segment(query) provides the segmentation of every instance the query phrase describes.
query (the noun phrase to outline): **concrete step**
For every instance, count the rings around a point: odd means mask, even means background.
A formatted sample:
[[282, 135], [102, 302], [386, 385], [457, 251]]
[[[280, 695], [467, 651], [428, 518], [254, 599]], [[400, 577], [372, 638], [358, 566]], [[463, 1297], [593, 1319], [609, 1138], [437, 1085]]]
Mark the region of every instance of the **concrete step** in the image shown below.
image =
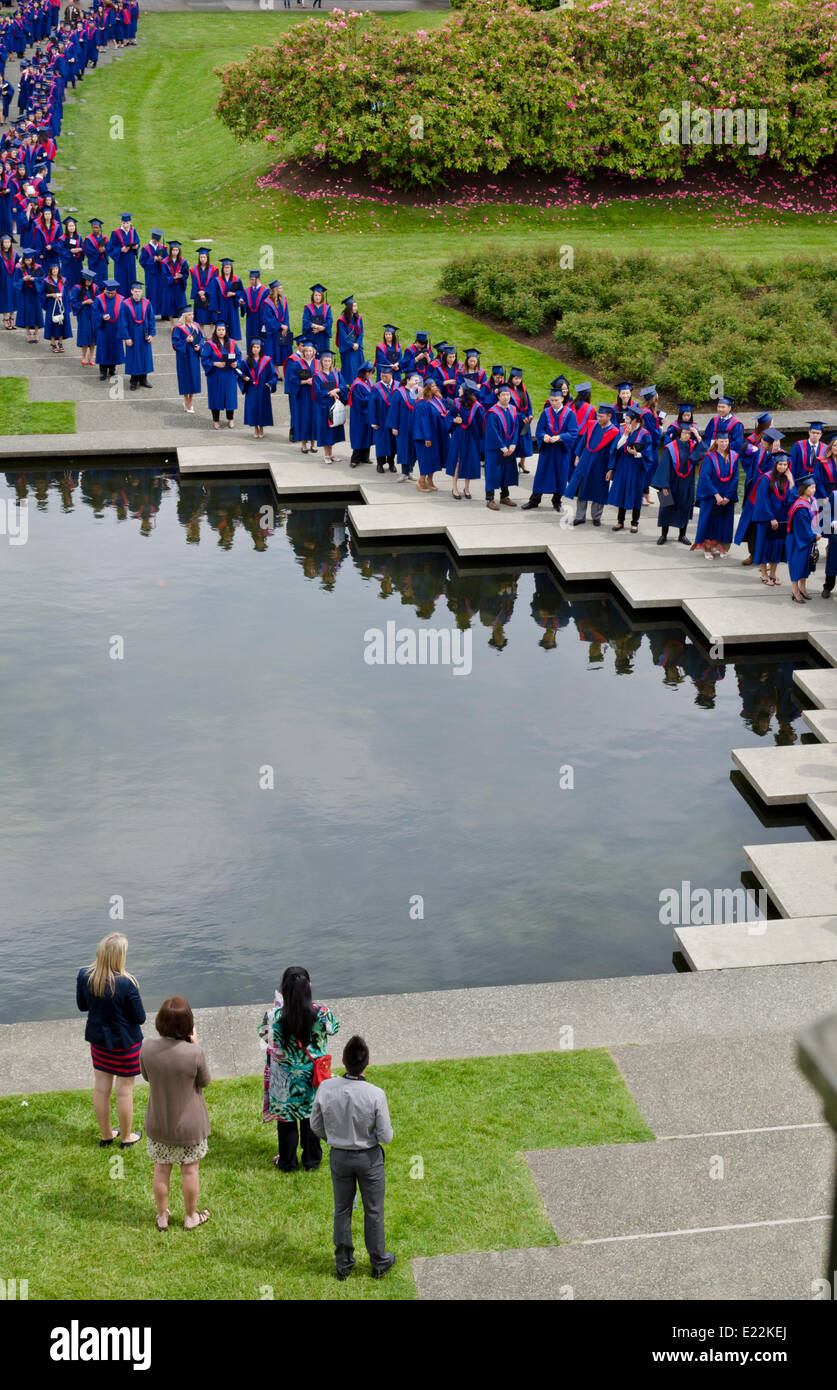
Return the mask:
[[[716, 970], [782, 965], [794, 963], [837, 961], [837, 917], [820, 916], [685, 927], [674, 928], [675, 942], [693, 971]], [[832, 834], [836, 834], [837, 796], [833, 796], [827, 812], [820, 809], [820, 801], [828, 801], [828, 794], [825, 798], [809, 797], [808, 802]]]
[[817, 842], [742, 846], [745, 859], [784, 918], [807, 918], [837, 915], [837, 841]]
[[804, 804], [809, 793], [837, 790], [837, 744], [817, 743], [780, 747], [733, 749], [731, 753], [733, 761], [767, 806]]

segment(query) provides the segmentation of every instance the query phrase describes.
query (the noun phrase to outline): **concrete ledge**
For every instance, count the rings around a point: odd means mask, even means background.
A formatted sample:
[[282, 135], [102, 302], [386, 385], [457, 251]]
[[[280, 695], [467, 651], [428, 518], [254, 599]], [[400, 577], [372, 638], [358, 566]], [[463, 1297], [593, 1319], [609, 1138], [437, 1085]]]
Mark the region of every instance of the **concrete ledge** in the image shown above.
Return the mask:
[[821, 742], [832, 743], [837, 742], [837, 709], [803, 710], [803, 719], [810, 729]]
[[793, 680], [801, 692], [819, 708], [832, 709], [837, 709], [837, 670], [833, 669], [795, 671]]
[[805, 803], [808, 793], [837, 790], [837, 744], [819, 743], [814, 744], [759, 748], [733, 749], [731, 753], [733, 761], [754, 788], [765, 805], [785, 805]]
[[804, 918], [837, 915], [837, 841], [743, 846], [746, 860], [776, 906], [785, 918]]
[[674, 928], [674, 934], [677, 945], [692, 969], [696, 971], [790, 964], [805, 962], [837, 961], [837, 917], [800, 918], [772, 920]]

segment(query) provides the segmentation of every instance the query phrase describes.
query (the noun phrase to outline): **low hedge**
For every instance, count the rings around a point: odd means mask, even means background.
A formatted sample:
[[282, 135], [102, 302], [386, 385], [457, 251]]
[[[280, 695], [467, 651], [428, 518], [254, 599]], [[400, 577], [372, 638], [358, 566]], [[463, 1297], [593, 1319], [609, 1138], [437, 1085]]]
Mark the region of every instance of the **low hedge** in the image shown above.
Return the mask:
[[[216, 115], [242, 141], [266, 141], [282, 160], [319, 159], [340, 166], [362, 165], [368, 172], [401, 187], [442, 183], [460, 174], [563, 170], [586, 176], [606, 170], [633, 177], [679, 178], [688, 167], [710, 160], [754, 174], [766, 157], [787, 171], [807, 173], [834, 151], [837, 140], [837, 7], [832, 0], [780, 0], [765, 12], [722, 0], [606, 0], [537, 14], [508, 0], [472, 0], [435, 31], [399, 32], [375, 17], [337, 10], [291, 27], [279, 41], [220, 71], [221, 89]], [[708, 139], [717, 139], [714, 111], [752, 112], [753, 138], [763, 117], [765, 138], [736, 143], [694, 143], [708, 134], [694, 119], [695, 108], [710, 113]], [[672, 133], [670, 112], [682, 118], [682, 102], [689, 102], [689, 143], [660, 143]]]
[[796, 403], [799, 385], [837, 389], [837, 258], [791, 258], [769, 262], [734, 263], [714, 254], [672, 259], [648, 253], [575, 252], [573, 269], [562, 269], [559, 246], [525, 254], [509, 252], [498, 246], [455, 259], [444, 268], [440, 287], [479, 314], [498, 317], [532, 335], [552, 329], [555, 339], [579, 357], [594, 364], [598, 376], [656, 383], [660, 390], [697, 403], [709, 401], [720, 377], [726, 394], [770, 407]]

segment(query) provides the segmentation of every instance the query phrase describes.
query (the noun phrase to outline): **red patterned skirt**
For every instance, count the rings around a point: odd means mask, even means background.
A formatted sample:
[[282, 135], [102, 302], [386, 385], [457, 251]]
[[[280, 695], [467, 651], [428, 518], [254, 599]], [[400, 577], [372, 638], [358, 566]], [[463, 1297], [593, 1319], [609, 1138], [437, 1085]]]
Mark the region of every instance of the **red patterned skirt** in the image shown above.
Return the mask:
[[93, 1068], [106, 1073], [117, 1076], [133, 1076], [140, 1075], [141, 1071], [139, 1057], [143, 1042], [138, 1042], [134, 1047], [124, 1050], [106, 1050], [90, 1044]]

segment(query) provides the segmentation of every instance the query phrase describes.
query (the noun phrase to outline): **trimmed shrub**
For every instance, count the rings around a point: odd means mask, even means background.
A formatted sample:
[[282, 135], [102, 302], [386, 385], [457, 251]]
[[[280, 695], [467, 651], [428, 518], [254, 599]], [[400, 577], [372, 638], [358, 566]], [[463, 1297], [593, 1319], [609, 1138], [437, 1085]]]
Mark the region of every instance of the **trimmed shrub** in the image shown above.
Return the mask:
[[789, 258], [773, 262], [733, 263], [716, 254], [674, 259], [647, 253], [576, 252], [573, 270], [561, 269], [558, 245], [523, 258], [496, 246], [456, 259], [444, 267], [440, 287], [477, 313], [499, 317], [533, 335], [552, 329], [555, 339], [580, 358], [593, 363], [599, 376], [654, 380], [663, 392], [704, 403], [721, 377], [725, 393], [769, 407], [794, 404], [800, 383], [830, 389], [837, 387], [837, 257]]
[[[395, 31], [378, 18], [340, 10], [293, 26], [277, 42], [220, 71], [219, 119], [242, 141], [266, 141], [283, 160], [322, 159], [339, 166], [358, 165], [400, 187], [445, 183], [462, 174], [560, 170], [587, 176], [606, 170], [633, 177], [680, 178], [686, 169], [709, 160], [755, 174], [766, 157], [788, 171], [807, 173], [834, 151], [837, 138], [837, 7], [832, 0], [781, 1], [762, 12], [724, 0], [706, 0], [699, 8], [688, 0], [611, 0], [538, 14], [509, 0], [471, 0], [433, 33]], [[751, 129], [730, 127], [731, 143], [725, 143], [725, 111], [751, 113]]]

